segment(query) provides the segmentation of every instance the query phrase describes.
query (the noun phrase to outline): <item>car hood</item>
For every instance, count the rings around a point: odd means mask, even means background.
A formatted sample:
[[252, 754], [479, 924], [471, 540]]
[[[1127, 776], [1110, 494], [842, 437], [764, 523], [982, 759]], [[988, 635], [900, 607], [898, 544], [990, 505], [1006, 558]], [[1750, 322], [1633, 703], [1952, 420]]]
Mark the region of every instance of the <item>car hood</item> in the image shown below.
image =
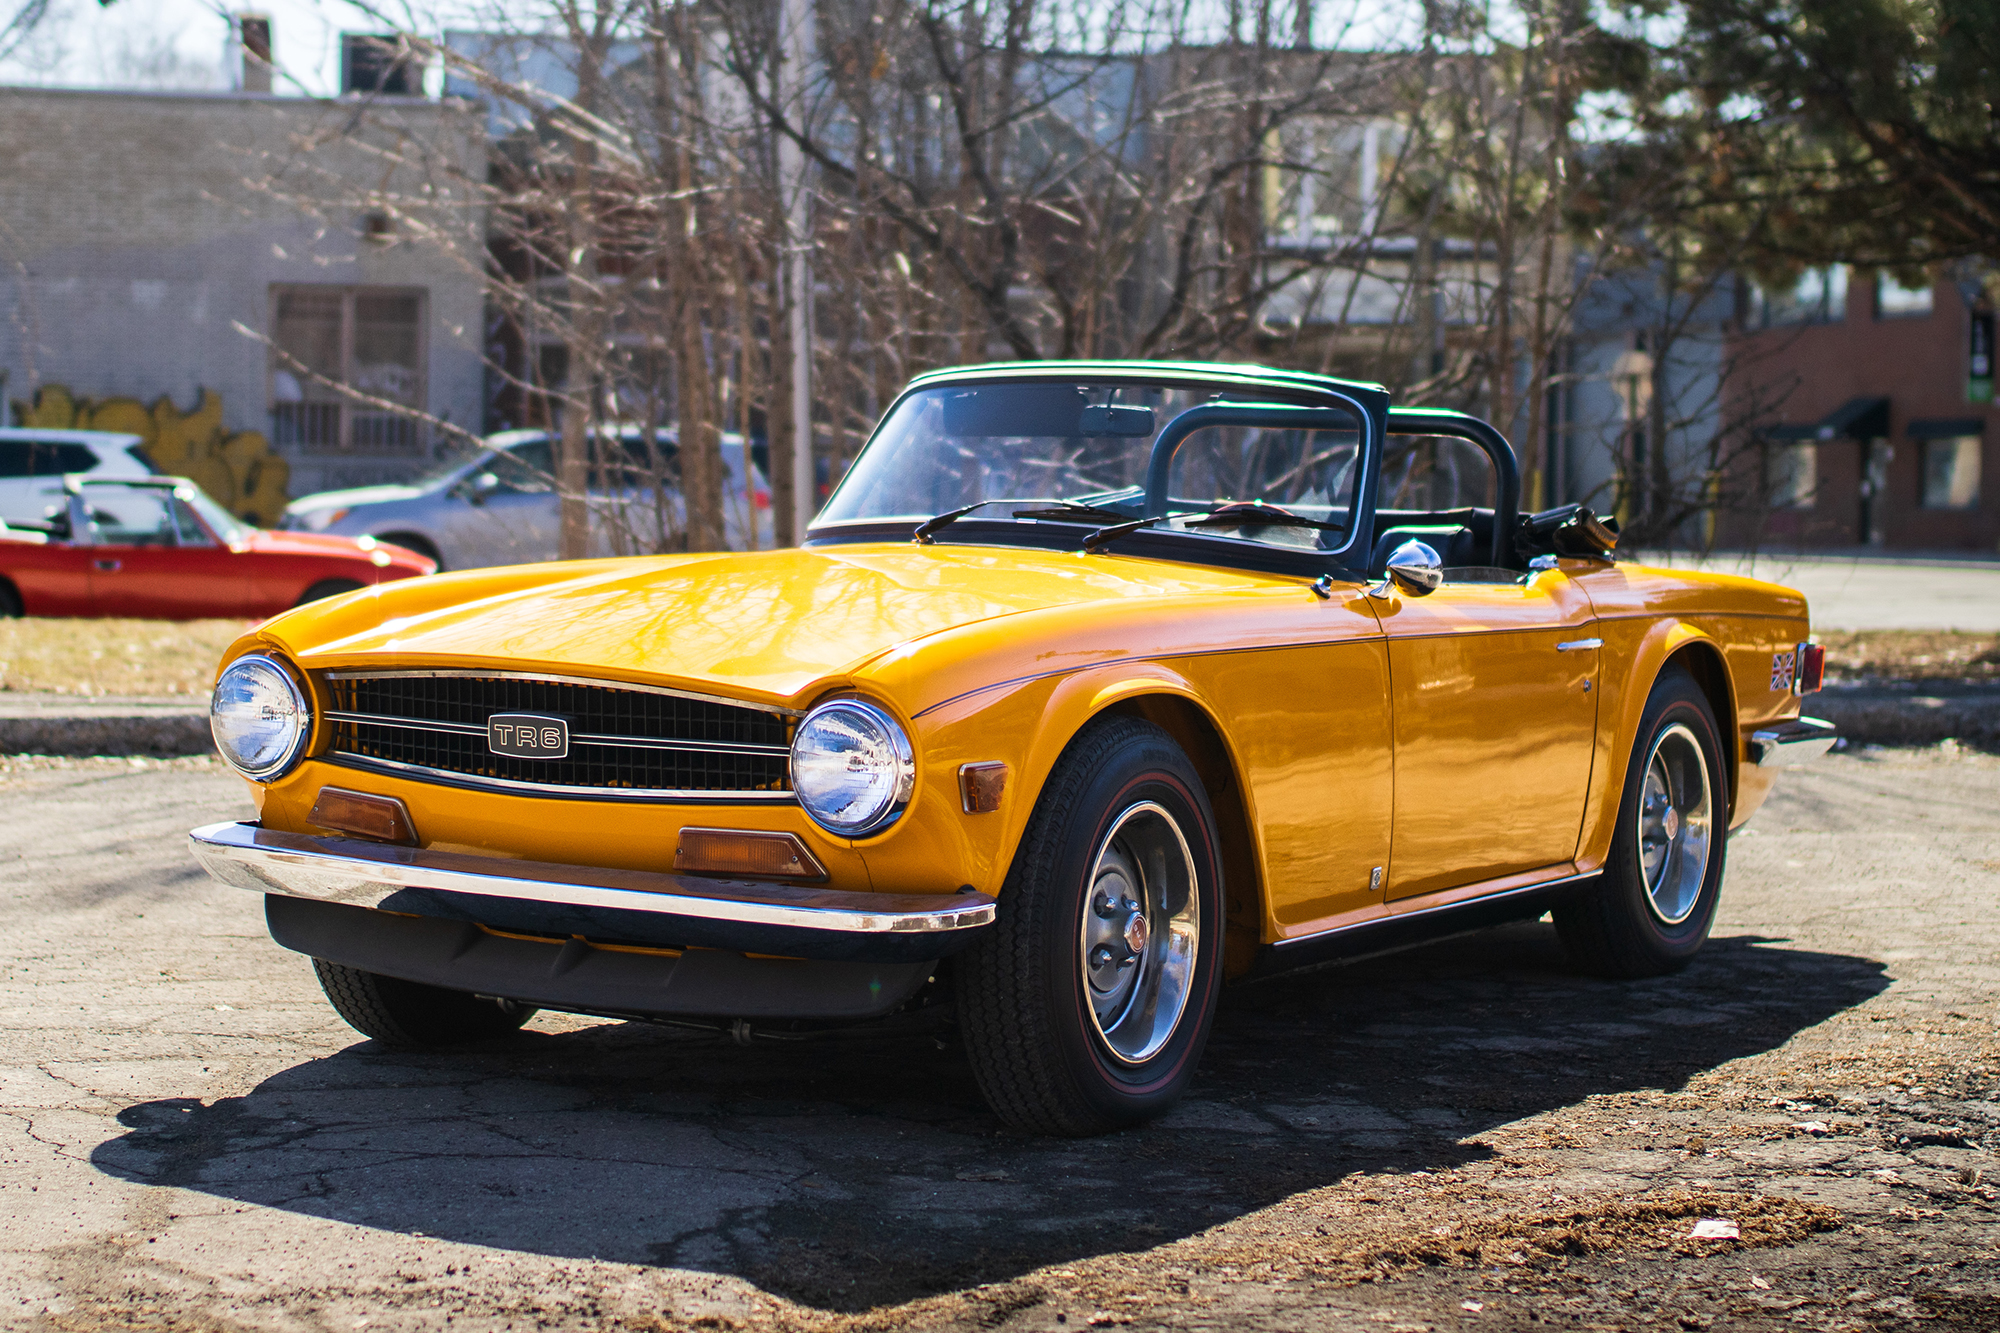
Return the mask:
[[928, 636], [995, 617], [1081, 603], [1223, 591], [1271, 581], [1265, 576], [1121, 557], [986, 547], [895, 544], [623, 559], [470, 571], [382, 586], [323, 610], [304, 608], [269, 624], [264, 631], [309, 669], [393, 665], [552, 671], [703, 688], [769, 702], [795, 702], [825, 678], [849, 675], [880, 654]]
[[242, 548], [260, 555], [281, 555], [353, 558], [381, 567], [374, 557], [377, 552], [383, 553], [391, 564], [431, 568], [427, 559], [414, 553], [366, 538], [360, 538], [282, 530], [257, 530]]
[[425, 494], [432, 488], [401, 484], [379, 484], [370, 486], [313, 493], [290, 502], [285, 508], [289, 515], [339, 507], [352, 508], [360, 506], [409, 500]]

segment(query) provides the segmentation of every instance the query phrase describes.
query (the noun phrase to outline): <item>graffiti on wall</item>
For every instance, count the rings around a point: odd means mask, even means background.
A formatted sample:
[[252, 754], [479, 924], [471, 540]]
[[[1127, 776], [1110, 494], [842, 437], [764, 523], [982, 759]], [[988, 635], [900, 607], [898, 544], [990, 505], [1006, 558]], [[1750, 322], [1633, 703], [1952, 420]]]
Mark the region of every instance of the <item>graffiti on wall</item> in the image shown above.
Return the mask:
[[222, 396], [203, 388], [196, 406], [185, 413], [165, 394], [149, 407], [130, 397], [76, 398], [65, 386], [52, 384], [37, 389], [32, 403], [13, 402], [16, 425], [29, 428], [115, 431], [142, 436], [148, 456], [162, 473], [190, 478], [231, 511], [262, 527], [275, 527], [286, 505], [290, 464], [271, 449], [263, 433], [252, 431], [229, 432], [222, 424]]

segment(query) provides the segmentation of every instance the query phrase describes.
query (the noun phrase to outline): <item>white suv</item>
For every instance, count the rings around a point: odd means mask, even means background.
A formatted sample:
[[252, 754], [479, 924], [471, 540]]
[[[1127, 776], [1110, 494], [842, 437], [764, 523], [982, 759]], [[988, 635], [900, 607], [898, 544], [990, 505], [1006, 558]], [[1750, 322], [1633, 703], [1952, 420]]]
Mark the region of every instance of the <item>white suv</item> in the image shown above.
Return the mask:
[[65, 473], [102, 478], [156, 476], [157, 470], [145, 454], [141, 436], [110, 432], [16, 428], [0, 430], [0, 521], [11, 523], [38, 523], [46, 517], [51, 505], [60, 511], [66, 504], [63, 480]]

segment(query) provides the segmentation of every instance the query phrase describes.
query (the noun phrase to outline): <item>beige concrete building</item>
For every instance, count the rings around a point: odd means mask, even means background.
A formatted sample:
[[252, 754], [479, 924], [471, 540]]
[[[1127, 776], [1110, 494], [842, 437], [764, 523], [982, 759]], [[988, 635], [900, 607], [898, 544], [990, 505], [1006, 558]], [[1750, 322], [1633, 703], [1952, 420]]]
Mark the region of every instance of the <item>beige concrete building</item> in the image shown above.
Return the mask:
[[[196, 416], [220, 419], [212, 449], [233, 452], [235, 470], [275, 454], [261, 484], [268, 493], [279, 476], [291, 494], [406, 477], [430, 464], [438, 432], [393, 409], [406, 405], [476, 430], [482, 420], [482, 222], [465, 185], [484, 178], [483, 125], [463, 103], [408, 97], [314, 99], [254, 93], [114, 92], [0, 87], [0, 364], [10, 424], [132, 427], [143, 415], [168, 434]], [[425, 240], [434, 223], [457, 229], [464, 245]], [[328, 383], [352, 385], [382, 402], [357, 404]]]

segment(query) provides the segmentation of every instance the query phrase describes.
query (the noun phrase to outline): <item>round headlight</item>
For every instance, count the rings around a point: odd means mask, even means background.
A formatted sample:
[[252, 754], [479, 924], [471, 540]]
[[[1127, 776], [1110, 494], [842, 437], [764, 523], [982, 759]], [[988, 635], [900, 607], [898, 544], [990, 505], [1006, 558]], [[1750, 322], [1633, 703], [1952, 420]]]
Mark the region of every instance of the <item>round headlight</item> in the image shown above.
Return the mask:
[[211, 731], [219, 752], [233, 767], [254, 780], [270, 781], [284, 773], [299, 755], [310, 732], [312, 718], [310, 704], [288, 671], [269, 657], [253, 654], [237, 659], [221, 674], [211, 700]]
[[816, 708], [798, 725], [792, 745], [790, 766], [793, 789], [806, 813], [820, 826], [837, 835], [853, 837], [871, 833], [893, 823], [907, 805], [914, 785], [915, 768], [910, 744], [899, 725], [884, 710], [863, 701], [842, 698]]

